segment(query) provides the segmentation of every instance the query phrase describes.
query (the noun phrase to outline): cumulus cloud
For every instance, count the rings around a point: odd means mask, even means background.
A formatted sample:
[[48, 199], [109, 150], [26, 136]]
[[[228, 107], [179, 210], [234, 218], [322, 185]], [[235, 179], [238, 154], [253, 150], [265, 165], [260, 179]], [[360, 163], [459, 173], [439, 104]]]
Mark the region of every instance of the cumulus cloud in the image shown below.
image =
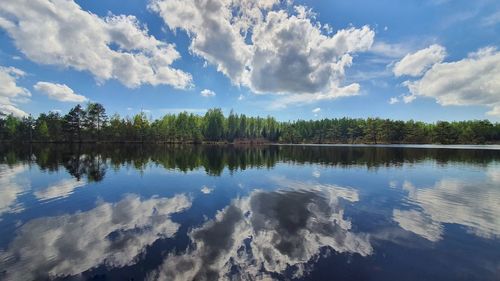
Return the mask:
[[171, 214], [180, 212], [191, 206], [191, 200], [184, 195], [177, 195], [172, 198], [154, 198], [142, 200], [136, 195], [130, 195], [116, 203], [99, 203], [97, 207], [88, 211], [52, 217], [47, 217], [35, 219], [25, 224], [19, 229], [18, 233], [5, 252], [0, 254], [0, 266], [6, 273], [6, 280], [21, 280], [50, 279], [79, 274], [100, 265], [105, 265], [109, 267], [121, 267], [135, 263], [138, 256], [150, 245], [158, 239], [172, 237], [177, 232], [179, 225], [170, 219]]
[[500, 116], [500, 52], [492, 47], [486, 47], [468, 55], [468, 57], [458, 61], [437, 63], [423, 75], [423, 77], [419, 80], [406, 83], [411, 94], [415, 96], [421, 96], [433, 98], [440, 104], [444, 106], [457, 105], [457, 106], [474, 105], [480, 105], [488, 107], [492, 110], [486, 113], [493, 116]]
[[85, 96], [76, 94], [71, 88], [64, 84], [60, 84], [40, 81], [35, 84], [34, 87], [35, 90], [45, 93], [49, 98], [59, 101], [66, 102], [84, 102], [89, 100]]
[[308, 273], [309, 260], [319, 257], [321, 249], [329, 248], [340, 253], [354, 253], [365, 257], [373, 252], [367, 234], [351, 232], [351, 221], [344, 218], [343, 211], [340, 200], [355, 202], [358, 198], [356, 190], [334, 186], [315, 185], [310, 187], [304, 183], [294, 182], [290, 189], [273, 192], [255, 191], [248, 197], [235, 200], [226, 208], [218, 212], [215, 218], [192, 230], [189, 235], [193, 244], [184, 253], [168, 256], [161, 267], [150, 275], [150, 280], [259, 280], [274, 277], [292, 272], [294, 277], [298, 278]]
[[[153, 0], [150, 4], [150, 8], [161, 16], [170, 29], [182, 29], [188, 32], [192, 39], [190, 48], [196, 54], [204, 58], [210, 63], [216, 65], [218, 70], [228, 76], [238, 84], [243, 78], [243, 73], [246, 61], [250, 55], [250, 49], [245, 43], [240, 31], [247, 30], [245, 20], [252, 21], [253, 18], [243, 19], [233, 23], [229, 22], [232, 18], [230, 6], [230, 1], [221, 1], [217, 0], [203, 1], [193, 1], [171, 0], [165, 1], [157, 0]], [[260, 3], [251, 4], [247, 4], [254, 6], [248, 8], [258, 10]]]
[[186, 31], [191, 39], [190, 50], [216, 67], [221, 72], [231, 79], [234, 84], [247, 86], [256, 93], [275, 93], [288, 95], [279, 99], [282, 107], [292, 103], [306, 103], [358, 94], [359, 84], [342, 85], [346, 67], [351, 66], [354, 53], [368, 50], [373, 45], [374, 31], [367, 27], [342, 29], [333, 34], [329, 32], [329, 26], [325, 27], [315, 20], [314, 13], [305, 7], [296, 5], [295, 12], [281, 11], [277, 0], [261, 1], [240, 0], [236, 1], [211, 0], [207, 1], [151, 0], [150, 9], [159, 14], [171, 30], [180, 29]]
[[61, 198], [65, 198], [71, 195], [74, 191], [76, 189], [85, 185], [84, 181], [71, 178], [69, 179], [64, 179], [53, 184], [41, 190], [34, 192], [36, 198], [43, 201], [48, 200]]
[[352, 58], [351, 53], [369, 49], [373, 41], [373, 31], [366, 26], [360, 29], [352, 28], [341, 30], [331, 37], [322, 34], [315, 24], [308, 18], [289, 15], [283, 11], [273, 12], [268, 13], [266, 21], [254, 27], [252, 39], [255, 51], [251, 63], [250, 84], [254, 91], [261, 92], [294, 93], [302, 94], [307, 93], [336, 92], [340, 81], [344, 75], [345, 68], [352, 64]]
[[412, 76], [420, 76], [427, 70], [435, 64], [443, 61], [446, 55], [446, 51], [444, 47], [435, 44], [411, 54], [408, 54], [399, 61], [395, 65], [393, 69], [393, 73], [398, 77], [405, 75]]
[[4, 113], [11, 114], [21, 117], [29, 115], [18, 107], [17, 103], [25, 101], [32, 95], [28, 89], [21, 87], [17, 85], [17, 79], [25, 75], [25, 72], [19, 69], [12, 67], [4, 67], [0, 66], [0, 111]]
[[128, 87], [135, 87], [145, 84], [157, 85], [162, 84], [170, 85], [176, 88], [185, 88], [190, 86], [192, 82], [191, 75], [171, 66], [174, 61], [181, 56], [172, 45], [158, 40], [154, 37], [149, 35], [146, 27], [139, 23], [135, 16], [117, 15], [109, 15], [103, 18], [89, 12], [82, 10], [78, 4], [71, 0], [21, 0], [2, 3], [0, 7], [0, 25], [14, 41], [18, 49], [29, 59], [38, 63], [68, 67], [81, 71], [88, 71], [99, 81], [104, 81], [110, 79], [116, 79]]
[[216, 96], [216, 93], [214, 91], [207, 89], [205, 89], [201, 91], [200, 94], [201, 96], [206, 97], [212, 97]]

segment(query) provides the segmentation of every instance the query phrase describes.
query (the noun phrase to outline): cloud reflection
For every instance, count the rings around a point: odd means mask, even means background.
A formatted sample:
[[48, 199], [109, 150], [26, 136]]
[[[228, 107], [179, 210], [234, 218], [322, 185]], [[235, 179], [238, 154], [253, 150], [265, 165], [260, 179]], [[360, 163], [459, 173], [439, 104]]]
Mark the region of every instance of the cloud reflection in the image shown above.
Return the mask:
[[65, 198], [71, 195], [74, 191], [76, 189], [85, 185], [85, 182], [83, 181], [72, 178], [68, 179], [64, 179], [42, 190], [34, 192], [36, 198], [43, 201], [48, 200], [59, 198]]
[[413, 210], [408, 211], [400, 210], [393, 210], [393, 220], [397, 222], [399, 226], [406, 230], [414, 233], [430, 241], [435, 242], [439, 241], [442, 237], [443, 229], [442, 225], [438, 222], [432, 220], [429, 215], [419, 211]]
[[373, 252], [367, 234], [351, 232], [351, 222], [344, 218], [340, 200], [357, 201], [357, 192], [352, 189], [326, 185], [312, 187], [302, 184], [301, 190], [295, 188], [271, 192], [254, 190], [248, 197], [235, 200], [226, 208], [218, 212], [214, 219], [191, 231], [192, 246], [180, 255], [169, 255], [160, 268], [149, 276], [149, 280], [252, 280], [269, 278], [272, 274], [282, 274], [289, 270], [298, 278], [308, 272], [308, 262], [319, 256], [321, 248], [328, 247], [340, 253], [354, 253], [366, 256]]
[[209, 193], [213, 192], [213, 188], [210, 188], [205, 185], [203, 185], [201, 189], [201, 192], [205, 194], [211, 194]]
[[20, 181], [18, 175], [26, 171], [27, 167], [21, 164], [18, 165], [11, 166], [5, 165], [0, 165], [0, 216], [5, 213], [10, 213], [17, 212], [23, 210], [22, 204], [17, 200], [18, 196], [26, 192], [29, 188], [29, 183]]
[[458, 224], [463, 226], [471, 233], [484, 238], [500, 237], [500, 194], [499, 181], [500, 169], [491, 166], [487, 171], [484, 180], [480, 182], [469, 179], [446, 178], [439, 181], [429, 188], [416, 188], [412, 183], [406, 183], [406, 187], [413, 186], [409, 189], [405, 188], [409, 193], [408, 200], [413, 204], [418, 206], [418, 210], [405, 211], [395, 210], [392, 217], [403, 228], [434, 242], [441, 240], [443, 224]]
[[88, 211], [53, 217], [47, 217], [32, 220], [21, 227], [16, 237], [5, 252], [0, 252], [0, 268], [6, 270], [6, 280], [25, 280], [42, 279], [76, 275], [99, 265], [104, 264], [110, 267], [121, 267], [132, 264], [148, 245], [160, 238], [173, 237], [180, 225], [170, 220], [170, 215], [184, 210], [191, 206], [191, 201], [186, 195], [177, 195], [172, 198], [154, 198], [142, 200], [136, 195], [129, 195], [117, 203], [99, 203], [97, 207]]

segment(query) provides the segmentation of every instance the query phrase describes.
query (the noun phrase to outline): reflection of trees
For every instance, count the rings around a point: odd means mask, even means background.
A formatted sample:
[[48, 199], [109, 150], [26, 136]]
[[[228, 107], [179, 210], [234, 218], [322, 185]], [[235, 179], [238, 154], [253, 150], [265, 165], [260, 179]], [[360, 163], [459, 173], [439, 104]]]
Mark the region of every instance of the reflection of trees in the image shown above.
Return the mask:
[[419, 148], [384, 147], [355, 147], [339, 146], [335, 147], [321, 146], [237, 146], [183, 145], [82, 145], [78, 146], [64, 145], [53, 146], [49, 145], [39, 146], [0, 146], [0, 162], [13, 164], [19, 161], [29, 161], [34, 159], [41, 169], [52, 171], [57, 170], [62, 166], [66, 168], [68, 172], [77, 178], [87, 177], [89, 181], [97, 181], [102, 180], [109, 165], [116, 169], [123, 165], [130, 166], [137, 170], [143, 171], [148, 163], [152, 163], [162, 166], [167, 169], [175, 169], [186, 172], [202, 168], [210, 175], [219, 176], [226, 167], [230, 173], [249, 168], [269, 168], [281, 161], [291, 163], [312, 163], [345, 168], [356, 166], [371, 168], [394, 166], [399, 166], [427, 161], [434, 161], [440, 164], [455, 163], [465, 163], [485, 166], [489, 163], [500, 160], [500, 151], [496, 150], [423, 149]]
[[81, 152], [79, 150], [73, 154], [68, 154], [68, 156], [62, 159], [62, 164], [70, 174], [79, 180], [85, 176], [89, 182], [97, 182], [101, 181], [104, 177], [106, 173], [107, 168], [107, 164], [100, 154], [89, 152], [91, 154], [80, 154]]
[[392, 147], [364, 147], [342, 146], [335, 147], [321, 146], [287, 146], [281, 148], [280, 155], [282, 160], [303, 163], [315, 163], [345, 167], [357, 165], [372, 168], [388, 166], [399, 166], [408, 163], [417, 163], [427, 160], [436, 161], [437, 163], [444, 164], [451, 162], [478, 164], [485, 165], [495, 160], [500, 160], [500, 150], [446, 149], [432, 149], [414, 148]]
[[[348, 188], [320, 185], [312, 186], [294, 182], [292, 188], [275, 192], [254, 191], [248, 198], [238, 199], [217, 214], [216, 218], [191, 231], [192, 247], [178, 255], [169, 255], [159, 269], [151, 275], [152, 279], [161, 280], [258, 280], [280, 275], [287, 277], [300, 277], [306, 274], [310, 266], [309, 261], [319, 257], [321, 251], [328, 248], [340, 253], [354, 253], [365, 257], [373, 252], [367, 234], [351, 232], [351, 222], [344, 217], [340, 201], [345, 200], [353, 202], [359, 200], [356, 191]], [[295, 187], [306, 188], [300, 190]]]

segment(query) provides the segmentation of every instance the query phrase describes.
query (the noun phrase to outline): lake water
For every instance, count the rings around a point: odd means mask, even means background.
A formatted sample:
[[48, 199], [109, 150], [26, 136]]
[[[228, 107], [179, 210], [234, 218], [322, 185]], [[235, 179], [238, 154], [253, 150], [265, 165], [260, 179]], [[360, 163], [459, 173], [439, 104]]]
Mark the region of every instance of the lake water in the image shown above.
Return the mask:
[[42, 280], [63, 278], [67, 280], [267, 280], [500, 280], [500, 150], [432, 147], [294, 146], [241, 147], [203, 146], [18, 146], [10, 147], [3, 145], [0, 149], [0, 280]]

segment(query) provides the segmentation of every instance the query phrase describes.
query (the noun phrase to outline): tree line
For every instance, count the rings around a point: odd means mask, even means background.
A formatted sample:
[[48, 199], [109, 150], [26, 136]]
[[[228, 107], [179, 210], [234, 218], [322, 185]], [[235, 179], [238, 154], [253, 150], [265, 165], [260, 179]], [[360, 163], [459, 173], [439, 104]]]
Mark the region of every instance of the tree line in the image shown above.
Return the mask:
[[400, 143], [424, 144], [428, 143], [451, 144], [473, 144], [496, 143], [500, 142], [500, 123], [493, 123], [487, 120], [480, 120], [427, 123], [412, 120], [404, 121], [376, 118], [339, 118], [316, 120], [302, 120], [281, 122], [270, 116], [264, 118], [248, 116], [231, 111], [227, 118], [219, 108], [210, 109], [203, 115], [184, 112], [176, 114], [167, 114], [161, 118], [154, 120], [143, 112], [130, 117], [121, 117], [117, 113], [109, 117], [103, 105], [98, 103], [89, 103], [84, 107], [77, 105], [64, 115], [57, 112], [42, 113], [35, 119], [31, 115], [21, 118], [12, 115], [0, 114], [0, 141], [67, 142], [164, 142], [168, 143], [243, 142], [318, 143], [360, 143], [377, 144]]

